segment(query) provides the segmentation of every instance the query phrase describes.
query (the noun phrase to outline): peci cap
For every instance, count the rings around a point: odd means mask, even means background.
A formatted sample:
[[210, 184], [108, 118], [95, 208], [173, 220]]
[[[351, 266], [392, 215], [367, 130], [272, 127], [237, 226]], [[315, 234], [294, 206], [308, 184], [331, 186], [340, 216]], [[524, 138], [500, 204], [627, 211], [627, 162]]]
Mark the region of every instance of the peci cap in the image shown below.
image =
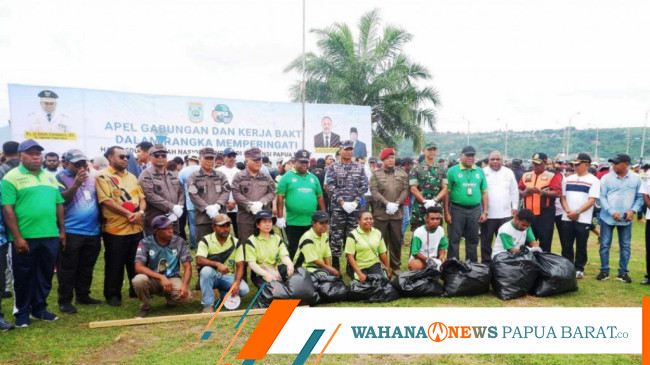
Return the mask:
[[155, 217], [152, 222], [151, 225], [154, 230], [159, 229], [163, 229], [171, 225], [172, 221], [167, 217], [163, 215], [158, 215], [160, 216]]
[[298, 161], [305, 161], [309, 162], [310, 160], [310, 154], [307, 150], [301, 149], [296, 152], [295, 155], [294, 159]]
[[155, 144], [149, 149], [148, 153], [151, 155], [155, 153], [168, 153], [168, 152], [163, 144]]
[[272, 212], [268, 210], [261, 210], [255, 214], [255, 220], [256, 224], [259, 220], [266, 219], [272, 219], [273, 224], [275, 224], [277, 220], [277, 218], [273, 216]]
[[381, 153], [380, 156], [380, 160], [382, 160], [382, 161], [386, 158], [392, 155], [393, 155], [394, 157], [395, 153], [393, 148], [384, 148]]
[[233, 148], [229, 147], [223, 151], [223, 154], [224, 156], [237, 155], [237, 153]]
[[215, 216], [213, 220], [213, 225], [221, 226], [227, 223], [231, 223], [231, 220], [227, 214], [219, 214]]
[[253, 160], [260, 160], [262, 157], [262, 153], [260, 149], [258, 148], [250, 148], [252, 149], [247, 149], [244, 153], [245, 158], [249, 158]]
[[631, 159], [629, 155], [625, 154], [617, 154], [616, 156], [608, 160], [608, 162], [610, 162], [616, 164], [624, 162], [630, 163], [631, 161]]
[[592, 161], [588, 153], [580, 153], [572, 162], [572, 164], [589, 163], [590, 165]]
[[28, 139], [19, 144], [18, 148], [18, 152], [24, 152], [30, 149], [35, 147], [41, 151], [45, 150], [44, 149], [43, 147], [34, 140], [32, 139]]
[[214, 157], [216, 156], [216, 152], [213, 148], [209, 147], [204, 147], [199, 151], [199, 155], [202, 156], [210, 156]]
[[327, 213], [322, 211], [317, 211], [313, 213], [312, 218], [312, 222], [327, 222], [329, 221], [329, 217]]
[[354, 142], [349, 140], [347, 140], [342, 142], [340, 148], [346, 150], [344, 149], [349, 149], [354, 148]]
[[63, 154], [61, 159], [67, 162], [74, 163], [81, 161], [88, 161], [87, 157], [83, 154], [83, 152], [77, 149], [71, 149]]
[[540, 165], [538, 164], [546, 163], [548, 159], [548, 156], [544, 153], [536, 153], [532, 156], [531, 163]]
[[358, 134], [357, 128], [355, 127], [351, 127], [350, 132], [351, 133], [356, 133]]
[[476, 153], [476, 151], [474, 147], [470, 146], [466, 146], [462, 149], [461, 154], [466, 155], [475, 155]]

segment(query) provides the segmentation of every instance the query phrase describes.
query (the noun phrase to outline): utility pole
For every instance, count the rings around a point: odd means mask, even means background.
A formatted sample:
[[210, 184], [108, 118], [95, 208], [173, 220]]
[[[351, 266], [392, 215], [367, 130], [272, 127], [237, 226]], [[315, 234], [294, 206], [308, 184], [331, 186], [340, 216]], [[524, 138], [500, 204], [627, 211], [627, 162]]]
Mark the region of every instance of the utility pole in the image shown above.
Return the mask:
[[470, 143], [470, 122], [467, 118], [463, 117], [462, 117], [467, 123], [467, 144], [469, 147]]
[[643, 131], [642, 138], [640, 155], [640, 159], [639, 164], [641, 164], [643, 163], [644, 151], [645, 143], [646, 129], [647, 125], [648, 113], [650, 110], [647, 110], [645, 114], [644, 126]]
[[305, 147], [305, 140], [306, 120], [305, 113], [306, 91], [306, 51], [305, 47], [306, 41], [306, 21], [305, 0], [302, 1], [303, 9], [303, 24], [302, 61], [302, 70], [303, 68], [302, 77], [301, 93], [302, 111], [302, 149], [306, 148]]
[[626, 150], [626, 154], [629, 155], [630, 139], [630, 129], [628, 126], [627, 131], [627, 135]]
[[506, 159], [508, 155], [508, 125], [506, 121], [505, 128], [505, 144], [504, 159]]
[[575, 114], [570, 118], [569, 117], [568, 126], [567, 140], [566, 151], [566, 156], [568, 159], [570, 152], [570, 144], [571, 122], [574, 117], [578, 116], [581, 112], [578, 112]]
[[598, 147], [600, 143], [599, 140], [599, 128], [597, 125], [596, 130], [596, 135], [595, 152], [595, 158], [597, 161], [598, 157]]

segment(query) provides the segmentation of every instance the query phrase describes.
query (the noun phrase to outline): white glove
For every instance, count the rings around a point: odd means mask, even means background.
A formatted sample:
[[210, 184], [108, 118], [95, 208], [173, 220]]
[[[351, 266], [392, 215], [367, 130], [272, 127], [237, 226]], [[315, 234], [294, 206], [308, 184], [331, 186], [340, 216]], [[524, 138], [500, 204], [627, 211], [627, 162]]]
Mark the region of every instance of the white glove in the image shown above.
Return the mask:
[[256, 214], [258, 212], [263, 209], [263, 203], [258, 201], [250, 203], [250, 211], [252, 214]]
[[181, 217], [183, 213], [183, 207], [180, 205], [174, 205], [172, 209], [173, 215], [174, 213], [177, 217]]
[[286, 227], [286, 222], [285, 218], [277, 218], [276, 224], [275, 225], [279, 228], [281, 229]]
[[529, 247], [529, 252], [541, 252], [539, 253], [543, 252], [541, 248], [538, 246], [534, 246], [536, 247]]
[[386, 213], [390, 215], [392, 215], [396, 213], [398, 211], [399, 205], [396, 203], [395, 203], [390, 202], [386, 204]]
[[210, 205], [206, 207], [206, 213], [212, 220], [219, 212], [219, 204], [214, 204], [216, 205]]
[[172, 223], [177, 221], [178, 219], [178, 215], [177, 217], [174, 213], [170, 213], [167, 217]]
[[435, 199], [428, 200], [424, 200], [424, 206], [426, 209], [437, 206], [438, 204], [437, 200], [434, 198]]
[[342, 207], [348, 214], [350, 214], [356, 210], [357, 204], [358, 203], [352, 202], [345, 202]]

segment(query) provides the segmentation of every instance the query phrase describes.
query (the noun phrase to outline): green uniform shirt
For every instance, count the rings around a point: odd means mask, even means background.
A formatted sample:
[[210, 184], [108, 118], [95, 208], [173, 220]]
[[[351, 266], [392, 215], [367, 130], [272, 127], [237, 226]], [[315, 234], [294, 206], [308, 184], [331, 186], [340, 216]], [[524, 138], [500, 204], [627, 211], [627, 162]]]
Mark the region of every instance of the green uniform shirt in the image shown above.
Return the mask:
[[329, 238], [328, 233], [323, 233], [319, 238], [312, 228], [305, 233], [299, 240], [299, 247], [294, 259], [295, 266], [301, 266], [311, 273], [312, 272], [320, 268], [313, 262], [319, 260], [324, 262], [324, 258], [328, 257], [332, 258], [329, 242]]
[[[37, 176], [28, 171], [21, 163], [18, 167], [9, 171], [2, 180], [2, 205], [13, 205], [17, 220], [18, 228], [23, 238], [28, 239], [51, 237], [59, 237], [59, 230], [57, 225], [56, 204], [63, 204], [64, 200], [59, 191], [55, 176], [41, 168]], [[9, 231], [9, 241], [14, 241]]]
[[470, 168], [465, 167], [460, 163], [448, 169], [447, 175], [449, 196], [451, 202], [460, 205], [471, 206], [480, 204], [482, 199], [482, 192], [488, 189], [486, 177], [483, 170], [474, 165]]
[[282, 263], [281, 261], [282, 257], [289, 256], [289, 254], [285, 244], [280, 236], [271, 233], [269, 240], [267, 240], [260, 236], [252, 236], [246, 241], [244, 249], [244, 257], [246, 262], [254, 261], [259, 265], [263, 267], [265, 264], [269, 267], [273, 267]]
[[311, 217], [318, 207], [317, 197], [322, 196], [322, 190], [318, 178], [309, 172], [302, 176], [293, 169], [284, 174], [278, 183], [276, 193], [285, 197], [284, 198], [286, 209], [286, 221], [288, 225], [297, 226], [311, 226]]
[[366, 269], [375, 264], [380, 262], [379, 254], [387, 252], [386, 246], [380, 231], [373, 227], [370, 233], [366, 234], [361, 228], [358, 227], [350, 232], [346, 240], [345, 250], [345, 254], [349, 254], [356, 255], [355, 258], [357, 265], [361, 270]]
[[[196, 254], [196, 256], [201, 256], [215, 262], [219, 262], [229, 267], [231, 275], [235, 273], [236, 267], [235, 263], [244, 261], [243, 247], [238, 242], [237, 238], [230, 235], [224, 244], [222, 244], [218, 241], [216, 233], [213, 233], [206, 236], [199, 242]], [[223, 257], [229, 251], [231, 251], [230, 255]], [[222, 257], [213, 256], [218, 255]]]

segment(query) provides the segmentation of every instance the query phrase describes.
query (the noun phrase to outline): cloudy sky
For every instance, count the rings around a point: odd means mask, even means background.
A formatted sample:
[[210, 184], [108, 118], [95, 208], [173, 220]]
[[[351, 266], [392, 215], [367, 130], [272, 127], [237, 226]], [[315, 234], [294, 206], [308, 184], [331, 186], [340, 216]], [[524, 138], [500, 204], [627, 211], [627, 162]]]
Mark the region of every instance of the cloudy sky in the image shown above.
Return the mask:
[[[438, 131], [466, 131], [468, 120], [472, 130], [516, 129], [562, 128], [572, 119], [572, 125], [582, 128], [591, 127], [642, 126], [646, 112], [650, 107], [650, 2], [626, 0], [612, 1], [577, 0], [547, 1], [484, 0], [446, 1], [357, 1], [307, 0], [307, 29], [326, 27], [337, 21], [355, 25], [362, 14], [374, 8], [379, 9], [385, 22], [402, 27], [415, 36], [405, 50], [414, 60], [426, 66], [434, 77], [430, 83], [439, 93], [442, 104], [438, 111]], [[9, 117], [7, 83], [77, 87], [145, 93], [202, 96], [269, 101], [289, 101], [288, 87], [299, 75], [283, 73], [283, 68], [302, 51], [302, 0], [196, 1], [60, 1], [0, 0], [0, 121], [5, 124]], [[307, 50], [315, 50], [315, 37], [307, 33]]]

